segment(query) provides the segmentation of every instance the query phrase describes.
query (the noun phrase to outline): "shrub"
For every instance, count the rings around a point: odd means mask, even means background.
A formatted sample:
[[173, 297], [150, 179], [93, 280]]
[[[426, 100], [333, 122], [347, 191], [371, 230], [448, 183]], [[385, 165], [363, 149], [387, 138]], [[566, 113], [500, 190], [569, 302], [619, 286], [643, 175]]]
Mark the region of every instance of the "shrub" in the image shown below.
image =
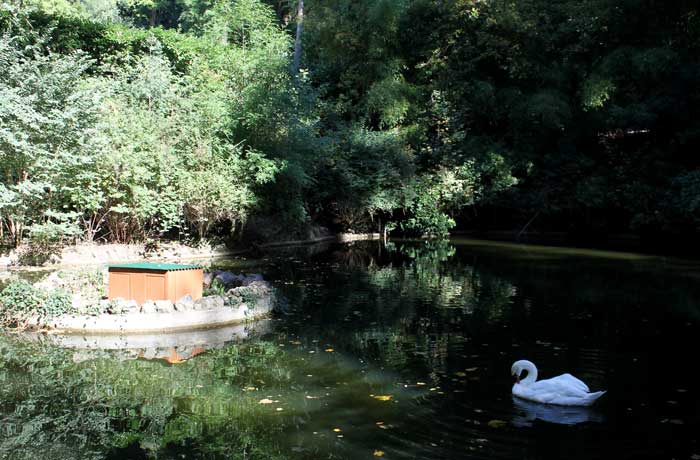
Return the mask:
[[42, 317], [47, 318], [58, 316], [65, 313], [73, 313], [72, 300], [72, 295], [63, 289], [55, 289], [45, 296], [45, 299], [43, 304], [39, 310]]
[[0, 294], [0, 326], [6, 327], [11, 326], [24, 326], [30, 317], [39, 313], [45, 300], [43, 292], [24, 280], [18, 279], [12, 281]]
[[[12, 327], [23, 328], [27, 326], [30, 320], [36, 320], [40, 322], [60, 315], [70, 313], [74, 314], [82, 313], [72, 306], [72, 297], [70, 292], [62, 288], [53, 289], [48, 291], [38, 288], [25, 280], [15, 279], [0, 293], [0, 327]], [[84, 308], [85, 313], [93, 313]]]

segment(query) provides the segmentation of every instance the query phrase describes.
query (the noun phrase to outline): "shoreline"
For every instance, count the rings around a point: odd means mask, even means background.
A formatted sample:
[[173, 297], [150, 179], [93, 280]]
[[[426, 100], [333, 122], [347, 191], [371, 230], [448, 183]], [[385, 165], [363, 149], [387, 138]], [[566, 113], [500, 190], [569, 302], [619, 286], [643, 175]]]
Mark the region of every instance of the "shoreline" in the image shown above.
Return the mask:
[[209, 310], [157, 313], [103, 314], [94, 316], [80, 315], [81, 316], [63, 315], [52, 319], [41, 325], [38, 330], [45, 330], [51, 334], [64, 335], [100, 335], [98, 336], [164, 334], [222, 328], [226, 326], [240, 325], [250, 321], [264, 319], [270, 315], [271, 310], [263, 310], [258, 314], [248, 314], [248, 307], [243, 304], [235, 308], [226, 307]]
[[68, 246], [62, 249], [59, 262], [40, 265], [21, 265], [12, 263], [13, 251], [8, 255], [0, 256], [0, 271], [39, 271], [102, 265], [104, 264], [137, 262], [147, 260], [157, 260], [165, 262], [178, 262], [213, 259], [247, 254], [253, 251], [277, 248], [310, 245], [321, 243], [343, 243], [355, 241], [367, 241], [380, 240], [382, 236], [378, 233], [339, 233], [339, 234], [307, 239], [272, 242], [260, 244], [252, 243], [248, 247], [236, 248], [228, 248], [223, 245], [219, 245], [200, 248], [193, 247], [174, 242], [163, 242], [162, 248], [154, 252], [147, 251], [144, 244], [120, 244], [116, 243], [102, 244], [93, 243]]

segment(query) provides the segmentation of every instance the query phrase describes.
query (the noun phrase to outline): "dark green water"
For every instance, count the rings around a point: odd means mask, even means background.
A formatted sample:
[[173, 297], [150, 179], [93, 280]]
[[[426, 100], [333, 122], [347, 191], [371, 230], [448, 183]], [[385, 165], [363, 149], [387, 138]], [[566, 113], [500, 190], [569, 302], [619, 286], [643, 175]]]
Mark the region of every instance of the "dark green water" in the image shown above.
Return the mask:
[[[695, 459], [700, 458], [700, 388], [695, 377], [700, 339], [700, 265], [677, 260], [614, 253], [529, 247], [470, 241], [444, 242], [395, 242], [386, 247], [373, 243], [278, 252], [254, 261], [225, 261], [218, 265], [263, 273], [287, 299], [286, 311], [259, 333], [176, 364], [124, 355], [62, 349], [9, 336], [0, 336], [0, 457], [23, 459], [220, 459], [440, 459]], [[592, 387], [609, 391], [593, 409], [567, 410], [521, 403], [511, 398], [510, 364], [521, 357], [535, 361], [543, 378], [570, 371]]]

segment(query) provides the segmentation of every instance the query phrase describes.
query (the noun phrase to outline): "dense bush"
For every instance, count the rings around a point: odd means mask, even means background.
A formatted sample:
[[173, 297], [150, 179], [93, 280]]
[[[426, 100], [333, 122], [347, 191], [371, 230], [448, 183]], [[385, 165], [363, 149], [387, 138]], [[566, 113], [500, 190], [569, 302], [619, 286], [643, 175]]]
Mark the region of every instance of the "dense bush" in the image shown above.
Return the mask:
[[[0, 327], [12, 327], [23, 328], [31, 324], [36, 325], [55, 317], [65, 314], [98, 314], [101, 310], [101, 300], [105, 292], [105, 286], [101, 270], [82, 269], [84, 270], [69, 270], [54, 272], [46, 279], [34, 285], [23, 279], [13, 279], [0, 293]], [[80, 301], [74, 303], [73, 299], [74, 295], [78, 295]]]
[[[271, 141], [265, 133], [278, 127], [254, 127], [258, 124], [274, 122], [272, 114], [251, 113], [272, 102], [280, 106], [279, 94], [285, 94], [292, 80], [275, 81], [281, 64], [270, 61], [269, 56], [283, 61], [286, 52], [275, 35], [285, 40], [283, 31], [262, 24], [267, 44], [251, 48], [225, 47], [208, 38], [171, 40], [166, 51], [163, 42], [177, 34], [144, 34], [134, 55], [130, 30], [119, 26], [92, 27], [89, 23], [76, 21], [72, 24], [89, 34], [72, 45], [66, 31], [49, 29], [50, 23], [37, 33], [24, 27], [27, 21], [45, 17], [35, 12], [31, 18], [20, 11], [3, 11], [12, 18], [0, 39], [0, 178], [0, 237], [6, 234], [16, 245], [26, 238], [40, 248], [67, 241], [102, 239], [126, 242], [177, 231], [184, 237], [207, 237], [218, 222], [226, 222], [234, 231], [258, 204], [260, 187], [275, 178], [286, 163], [258, 150], [254, 143], [241, 138], [245, 135]], [[114, 42], [116, 49], [98, 51], [95, 58], [83, 51], [68, 51], [74, 47], [89, 48], [83, 39]], [[66, 50], [66, 55], [47, 51], [55, 45]], [[275, 85], [279, 86], [277, 96], [269, 91]], [[126, 31], [125, 39], [112, 37]], [[240, 139], [230, 139], [240, 129]], [[284, 134], [275, 141], [285, 143]]]
[[45, 296], [42, 291], [37, 289], [30, 283], [24, 280], [12, 280], [0, 293], [0, 326], [6, 327], [11, 326], [23, 326], [32, 316], [41, 314], [45, 300]]
[[[295, 27], [297, 2], [253, 0], [169, 1], [11, 0], [0, 7], [0, 239], [49, 247], [76, 240], [126, 241], [168, 237], [183, 239], [246, 234], [245, 223], [254, 216], [254, 234], [289, 238], [316, 221], [337, 230], [399, 230], [412, 234], [445, 235], [454, 227], [518, 226], [549, 222], [553, 229], [698, 232], [698, 159], [692, 146], [698, 144], [700, 16], [694, 3], [597, 0], [544, 1], [307, 0], [303, 27]], [[300, 30], [301, 69], [292, 60], [295, 31]]]

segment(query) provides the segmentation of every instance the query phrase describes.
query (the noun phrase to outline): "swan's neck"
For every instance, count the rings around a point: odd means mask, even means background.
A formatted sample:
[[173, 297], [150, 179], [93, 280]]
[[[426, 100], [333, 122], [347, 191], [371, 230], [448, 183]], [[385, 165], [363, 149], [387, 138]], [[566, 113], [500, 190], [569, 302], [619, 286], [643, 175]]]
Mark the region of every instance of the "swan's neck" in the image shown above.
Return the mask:
[[537, 381], [538, 373], [536, 366], [532, 362], [526, 361], [528, 362], [523, 363], [522, 369], [527, 371], [527, 375], [525, 379], [521, 380], [521, 383], [527, 385], [535, 383]]

